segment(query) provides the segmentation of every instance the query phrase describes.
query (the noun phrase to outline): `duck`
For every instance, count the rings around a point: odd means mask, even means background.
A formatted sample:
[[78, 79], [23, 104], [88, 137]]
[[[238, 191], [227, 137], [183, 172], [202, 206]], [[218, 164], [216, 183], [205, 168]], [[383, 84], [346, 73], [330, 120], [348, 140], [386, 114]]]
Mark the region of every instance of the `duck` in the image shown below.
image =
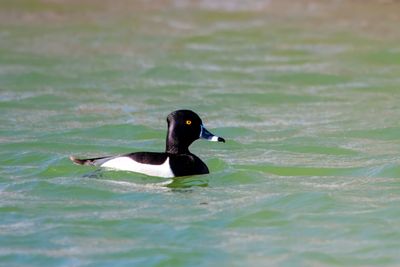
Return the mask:
[[202, 139], [214, 142], [221, 142], [225, 143], [225, 139], [215, 135], [206, 129], [200, 117], [194, 111], [181, 109], [174, 111], [167, 116], [167, 131], [165, 152], [135, 152], [121, 155], [90, 158], [83, 159], [72, 156], [69, 159], [74, 163], [80, 165], [96, 166], [107, 169], [134, 172], [157, 177], [168, 178], [208, 174], [209, 170], [206, 164], [200, 158], [189, 151], [189, 146], [198, 139]]

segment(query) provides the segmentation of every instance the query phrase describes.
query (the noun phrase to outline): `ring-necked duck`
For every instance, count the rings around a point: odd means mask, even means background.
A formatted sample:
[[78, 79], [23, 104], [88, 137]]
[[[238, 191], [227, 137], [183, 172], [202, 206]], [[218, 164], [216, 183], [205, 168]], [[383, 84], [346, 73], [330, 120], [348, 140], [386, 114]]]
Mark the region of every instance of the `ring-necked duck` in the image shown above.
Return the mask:
[[223, 138], [214, 135], [207, 130], [203, 125], [202, 121], [198, 115], [190, 110], [177, 110], [168, 115], [167, 119], [168, 127], [166, 142], [166, 149], [164, 153], [148, 152], [138, 152], [118, 156], [104, 157], [85, 159], [80, 159], [73, 157], [69, 158], [74, 162], [81, 165], [90, 165], [119, 170], [129, 171], [141, 173], [152, 176], [157, 176], [167, 178], [192, 175], [205, 174], [209, 173], [209, 169], [203, 161], [195, 155], [190, 152], [188, 148], [194, 141], [200, 138], [217, 142], [226, 142]]

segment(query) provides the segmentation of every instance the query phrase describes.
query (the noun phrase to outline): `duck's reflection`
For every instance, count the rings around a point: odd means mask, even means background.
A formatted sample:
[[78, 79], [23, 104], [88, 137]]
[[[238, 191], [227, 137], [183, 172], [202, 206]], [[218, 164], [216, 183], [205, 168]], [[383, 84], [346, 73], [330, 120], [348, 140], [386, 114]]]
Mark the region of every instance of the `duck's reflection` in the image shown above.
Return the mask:
[[116, 183], [120, 183], [124, 182], [144, 186], [149, 185], [156, 186], [162, 188], [167, 188], [173, 191], [185, 191], [188, 189], [195, 187], [208, 187], [209, 183], [209, 178], [205, 175], [188, 176], [172, 178], [167, 179], [163, 178], [144, 176], [146, 175], [140, 175], [134, 174], [133, 177], [127, 177], [127, 172], [116, 171], [114, 172], [106, 172], [102, 169], [98, 169], [82, 176], [85, 178], [98, 179], [102, 180], [113, 181]]
[[167, 187], [173, 189], [186, 189], [194, 187], [208, 187], [209, 181], [208, 177], [202, 176], [187, 176], [183, 177], [179, 177], [171, 179], [171, 183], [165, 185], [165, 187]]

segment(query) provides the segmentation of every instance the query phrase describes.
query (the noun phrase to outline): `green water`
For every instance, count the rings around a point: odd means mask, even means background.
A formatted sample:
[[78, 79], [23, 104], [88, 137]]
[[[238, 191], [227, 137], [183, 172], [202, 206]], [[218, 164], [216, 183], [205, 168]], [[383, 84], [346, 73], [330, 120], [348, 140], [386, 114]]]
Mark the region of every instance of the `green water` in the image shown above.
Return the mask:
[[[334, 3], [275, 1], [262, 2], [212, 1], [158, 3], [126, 1], [26, 1], [0, 1], [0, 266], [400, 266], [400, 260], [400, 51], [399, 2]], [[99, 172], [92, 168], [73, 165], [68, 159], [69, 155], [86, 156], [110, 155], [138, 151], [163, 151], [165, 144], [165, 118], [172, 110], [189, 107], [199, 113], [208, 129], [226, 139], [225, 145], [198, 141], [190, 147], [210, 168], [212, 174], [169, 180], [122, 172]]]

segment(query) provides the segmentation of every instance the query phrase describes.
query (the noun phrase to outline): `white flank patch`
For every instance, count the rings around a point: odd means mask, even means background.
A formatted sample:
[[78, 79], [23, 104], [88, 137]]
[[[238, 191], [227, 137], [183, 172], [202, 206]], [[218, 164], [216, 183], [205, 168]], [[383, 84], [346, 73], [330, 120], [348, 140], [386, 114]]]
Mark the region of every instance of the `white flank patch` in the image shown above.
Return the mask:
[[101, 165], [101, 167], [109, 168], [117, 170], [129, 171], [141, 173], [151, 176], [156, 176], [166, 178], [170, 178], [175, 177], [170, 167], [169, 162], [169, 156], [163, 164], [159, 165], [145, 164], [137, 162], [132, 159], [128, 157], [117, 157], [106, 162]]

